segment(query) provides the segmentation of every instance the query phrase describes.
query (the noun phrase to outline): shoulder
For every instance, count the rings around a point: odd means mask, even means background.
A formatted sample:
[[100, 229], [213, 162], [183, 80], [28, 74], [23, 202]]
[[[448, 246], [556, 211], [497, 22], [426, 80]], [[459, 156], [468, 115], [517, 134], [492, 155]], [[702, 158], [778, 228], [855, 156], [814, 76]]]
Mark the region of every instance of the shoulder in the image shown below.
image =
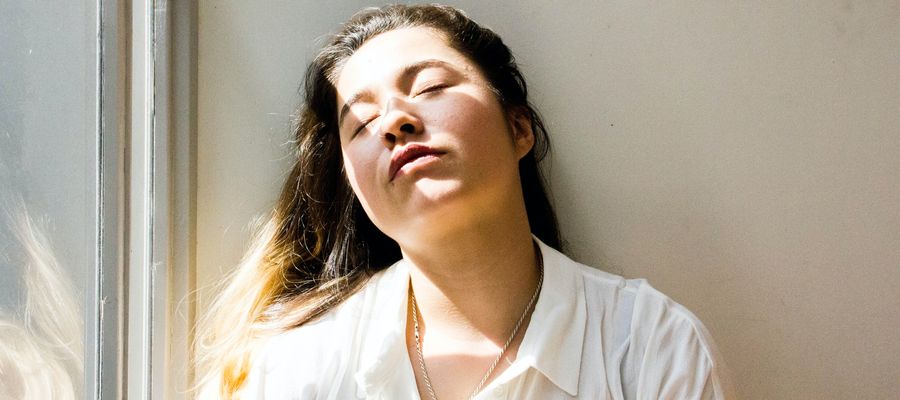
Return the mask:
[[720, 399], [733, 398], [724, 365], [712, 338], [702, 322], [688, 309], [655, 288], [645, 279], [629, 279], [572, 261], [570, 267], [582, 276], [584, 284], [584, 298], [587, 311], [588, 331], [596, 332], [603, 344], [604, 359], [618, 361], [619, 365], [607, 365], [606, 369], [613, 368], [628, 398], [709, 398]]
[[320, 317], [303, 325], [274, 335], [263, 340], [259, 345], [251, 361], [251, 370], [241, 394], [250, 398], [316, 398], [322, 390], [327, 390], [347, 379], [348, 367], [358, 345], [359, 332], [365, 330], [366, 319], [362, 317], [377, 299], [379, 282], [388, 271], [381, 271], [373, 276], [363, 288]]
[[651, 339], [656, 335], [664, 334], [675, 343], [688, 342], [696, 342], [700, 356], [712, 359], [715, 351], [711, 337], [701, 321], [689, 310], [652, 286], [646, 279], [627, 279], [571, 260], [573, 268], [583, 277], [585, 298], [589, 314], [609, 313], [608, 318], [613, 318], [616, 325], [627, 326], [627, 339], [633, 343], [637, 342], [641, 343]]
[[247, 398], [315, 398], [320, 388], [339, 365], [345, 340], [341, 336], [349, 327], [342, 326], [341, 315], [343, 305], [313, 321], [265, 339], [258, 345], [251, 360], [251, 368], [240, 393]]
[[629, 348], [630, 352], [629, 367], [622, 371], [631, 371], [639, 397], [664, 398], [701, 398], [724, 399], [733, 398], [722, 359], [711, 336], [702, 322], [688, 309], [654, 288], [644, 280], [638, 280], [636, 284]]

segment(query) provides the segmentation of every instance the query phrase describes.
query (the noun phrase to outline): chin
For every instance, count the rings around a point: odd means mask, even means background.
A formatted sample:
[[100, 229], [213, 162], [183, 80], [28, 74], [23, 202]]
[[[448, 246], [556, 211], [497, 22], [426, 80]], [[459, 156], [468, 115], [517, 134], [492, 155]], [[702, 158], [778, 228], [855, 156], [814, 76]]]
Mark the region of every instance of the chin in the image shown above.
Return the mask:
[[404, 214], [419, 227], [429, 227], [433, 229], [439, 227], [448, 227], [459, 223], [463, 223], [479, 214], [486, 207], [481, 195], [483, 191], [465, 190], [461, 186], [444, 182], [422, 182], [410, 197]]
[[420, 197], [425, 200], [439, 202], [444, 199], [448, 199], [459, 196], [464, 190], [460, 181], [439, 180], [426, 178], [422, 178], [415, 182], [413, 192], [410, 194], [411, 200], [415, 197]]

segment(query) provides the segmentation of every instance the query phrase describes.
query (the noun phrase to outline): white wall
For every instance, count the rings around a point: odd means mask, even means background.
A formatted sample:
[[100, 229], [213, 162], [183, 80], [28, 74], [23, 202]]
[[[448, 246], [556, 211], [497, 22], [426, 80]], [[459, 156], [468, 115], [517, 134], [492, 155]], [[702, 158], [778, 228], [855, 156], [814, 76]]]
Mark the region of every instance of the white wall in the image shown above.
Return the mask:
[[[900, 228], [900, 1], [716, 2], [686, 1], [571, 2], [561, 5], [530, 1], [453, 1], [476, 20], [497, 30], [516, 53], [532, 89], [532, 98], [546, 118], [555, 150], [549, 175], [563, 229], [576, 259], [628, 277], [642, 277], [691, 309], [708, 325], [731, 368], [743, 399], [797, 399], [895, 398], [900, 391]], [[306, 63], [327, 33], [366, 2], [266, 2], [265, 8], [240, 2], [201, 2], [199, 28], [198, 281], [207, 284], [234, 265], [247, 244], [249, 221], [269, 208], [288, 165], [288, 126]]]

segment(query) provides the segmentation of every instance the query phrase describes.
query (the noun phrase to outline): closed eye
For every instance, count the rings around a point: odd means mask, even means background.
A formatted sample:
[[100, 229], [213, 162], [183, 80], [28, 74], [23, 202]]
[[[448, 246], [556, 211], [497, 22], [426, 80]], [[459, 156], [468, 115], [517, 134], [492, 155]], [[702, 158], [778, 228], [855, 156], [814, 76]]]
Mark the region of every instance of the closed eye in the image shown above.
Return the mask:
[[429, 93], [437, 92], [446, 88], [450, 86], [449, 84], [443, 83], [437, 83], [435, 84], [426, 86], [425, 88], [417, 92], [416, 91], [416, 96]]
[[367, 119], [363, 121], [360, 125], [360, 126], [355, 129], [351, 138], [356, 136], [364, 129], [373, 121], [377, 118], [377, 116], [373, 116], [373, 117]]

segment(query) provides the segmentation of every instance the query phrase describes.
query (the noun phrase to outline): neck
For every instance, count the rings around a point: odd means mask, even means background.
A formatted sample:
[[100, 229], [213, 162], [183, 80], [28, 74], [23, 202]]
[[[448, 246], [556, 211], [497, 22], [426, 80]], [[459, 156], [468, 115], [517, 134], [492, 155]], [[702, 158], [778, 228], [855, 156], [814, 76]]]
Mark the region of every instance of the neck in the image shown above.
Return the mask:
[[486, 339], [498, 346], [502, 346], [536, 289], [539, 274], [531, 235], [526, 218], [511, 218], [505, 223], [485, 224], [470, 230], [449, 235], [437, 241], [428, 241], [437, 245], [403, 246], [403, 254], [410, 266], [411, 282], [423, 323], [423, 331], [428, 330], [433, 338], [456, 343], [483, 343]]

